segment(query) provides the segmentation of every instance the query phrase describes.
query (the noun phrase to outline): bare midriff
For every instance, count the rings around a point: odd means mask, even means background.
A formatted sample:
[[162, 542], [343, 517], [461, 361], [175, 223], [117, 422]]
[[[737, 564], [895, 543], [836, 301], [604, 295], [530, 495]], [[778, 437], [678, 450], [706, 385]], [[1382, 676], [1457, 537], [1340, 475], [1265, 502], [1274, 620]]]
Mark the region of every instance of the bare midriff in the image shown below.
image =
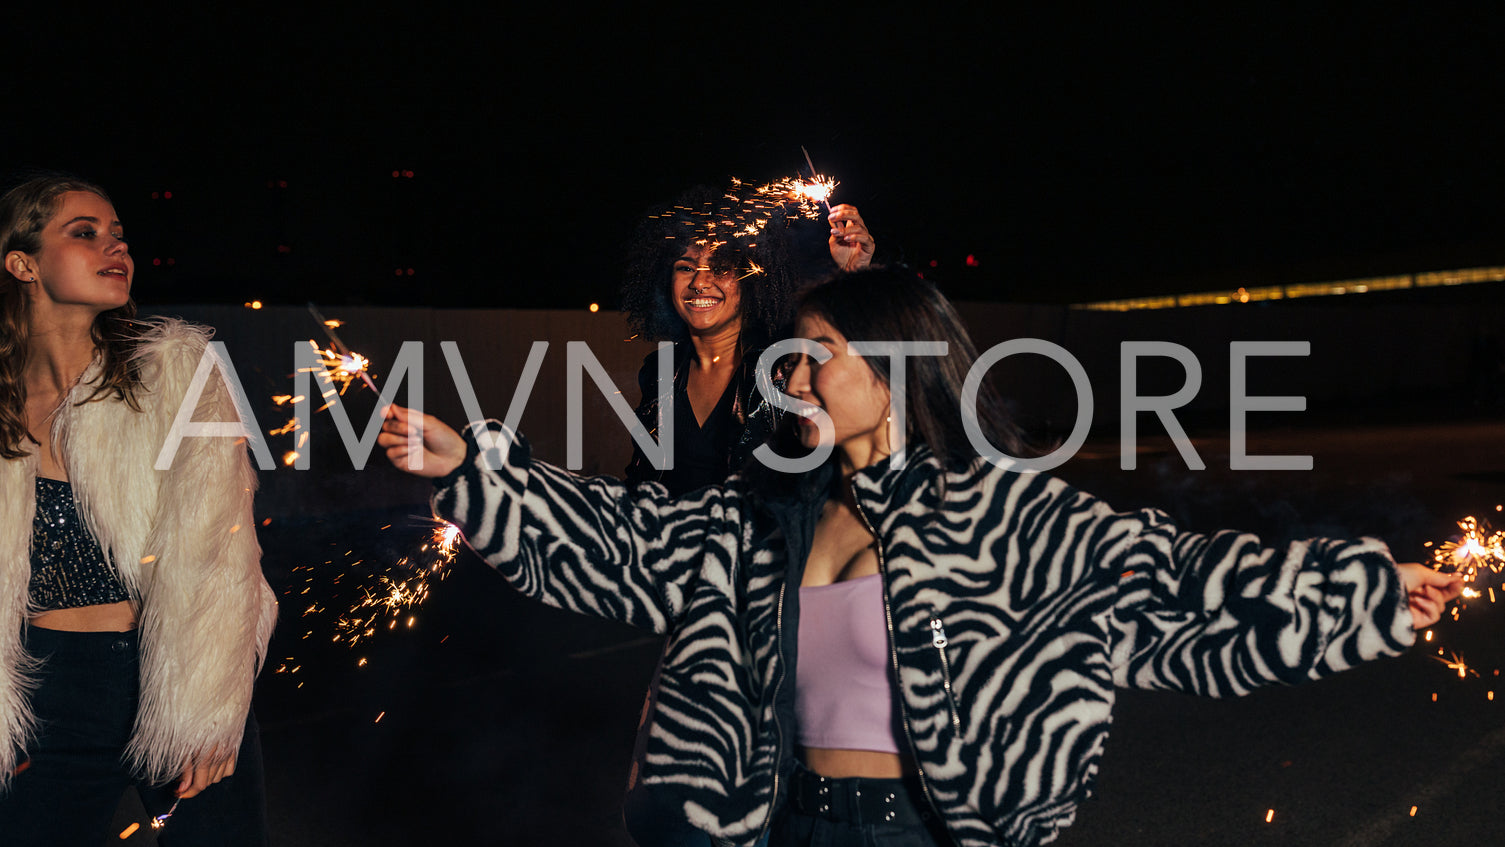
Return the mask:
[[29, 625], [44, 629], [77, 632], [123, 632], [133, 630], [136, 626], [136, 616], [131, 603], [127, 601], [45, 611], [31, 618]]
[[806, 767], [816, 774], [833, 778], [847, 778], [852, 777], [886, 779], [904, 777], [911, 769], [906, 767], [904, 759], [899, 754], [862, 750], [815, 748], [802, 748], [802, 757]]

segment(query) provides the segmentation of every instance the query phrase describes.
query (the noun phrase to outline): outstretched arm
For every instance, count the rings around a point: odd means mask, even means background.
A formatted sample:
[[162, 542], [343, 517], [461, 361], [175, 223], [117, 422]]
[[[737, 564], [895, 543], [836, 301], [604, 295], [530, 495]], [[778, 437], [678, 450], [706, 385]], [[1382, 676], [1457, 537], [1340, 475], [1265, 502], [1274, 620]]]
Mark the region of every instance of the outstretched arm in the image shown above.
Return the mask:
[[1400, 654], [1414, 642], [1413, 629], [1434, 622], [1445, 604], [1461, 588], [1454, 579], [1414, 565], [1395, 565], [1384, 543], [1373, 539], [1310, 539], [1268, 548], [1255, 536], [1238, 532], [1180, 533], [1160, 512], [1141, 512], [1142, 529], [1109, 545], [1106, 558], [1119, 582], [1115, 613], [1115, 678], [1120, 684], [1148, 688], [1170, 688], [1213, 696], [1243, 695], [1259, 685], [1316, 679], [1383, 656]]
[[436, 515], [460, 528], [469, 546], [521, 592], [553, 606], [664, 633], [682, 613], [702, 578], [717, 584], [730, 578], [740, 558], [742, 500], [735, 490], [712, 486], [674, 500], [659, 483], [630, 486], [608, 477], [581, 477], [533, 458], [525, 438], [490, 420], [470, 425], [463, 436], [434, 418], [395, 406], [389, 411], [378, 441], [398, 467], [406, 470], [409, 458], [423, 459], [411, 472], [436, 479], [432, 504]]

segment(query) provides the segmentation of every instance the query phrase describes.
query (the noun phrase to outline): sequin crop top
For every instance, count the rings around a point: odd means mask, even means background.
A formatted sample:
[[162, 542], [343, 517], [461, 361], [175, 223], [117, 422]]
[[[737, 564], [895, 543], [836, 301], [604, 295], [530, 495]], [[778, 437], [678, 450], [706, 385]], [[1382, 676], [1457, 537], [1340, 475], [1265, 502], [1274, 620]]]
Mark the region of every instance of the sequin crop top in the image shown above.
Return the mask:
[[45, 611], [125, 601], [130, 597], [77, 511], [70, 484], [66, 481], [36, 477], [36, 509], [32, 533], [29, 595], [33, 611]]

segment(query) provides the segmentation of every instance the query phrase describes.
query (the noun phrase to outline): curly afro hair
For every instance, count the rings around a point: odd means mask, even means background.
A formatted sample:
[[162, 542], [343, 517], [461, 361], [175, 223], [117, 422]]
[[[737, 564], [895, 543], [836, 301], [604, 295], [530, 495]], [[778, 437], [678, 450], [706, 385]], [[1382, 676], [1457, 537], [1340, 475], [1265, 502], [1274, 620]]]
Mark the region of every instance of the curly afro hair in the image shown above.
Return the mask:
[[759, 347], [780, 336], [793, 319], [796, 297], [807, 278], [827, 273], [834, 268], [827, 255], [822, 269], [812, 244], [818, 234], [823, 254], [826, 231], [801, 217], [812, 217], [811, 207], [771, 194], [770, 185], [756, 188], [733, 179], [727, 190], [701, 185], [684, 192], [672, 204], [653, 208], [637, 228], [629, 247], [626, 274], [621, 290], [621, 306], [637, 336], [646, 340], [684, 341], [689, 333], [672, 305], [669, 290], [674, 262], [693, 246], [712, 247], [709, 265], [719, 273], [736, 270], [741, 277], [742, 346]]

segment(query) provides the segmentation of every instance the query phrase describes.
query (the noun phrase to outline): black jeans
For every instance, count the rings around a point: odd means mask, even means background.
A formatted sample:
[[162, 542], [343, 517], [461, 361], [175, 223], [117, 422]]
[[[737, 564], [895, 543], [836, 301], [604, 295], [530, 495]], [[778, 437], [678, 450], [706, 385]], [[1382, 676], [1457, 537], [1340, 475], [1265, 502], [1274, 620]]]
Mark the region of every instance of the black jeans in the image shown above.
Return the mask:
[[[119, 834], [107, 831], [124, 789], [135, 783], [148, 816], [164, 815], [174, 803], [179, 774], [164, 785], [139, 784], [124, 767], [122, 753], [131, 733], [137, 709], [139, 685], [139, 640], [136, 632], [112, 633], [65, 632], [29, 627], [25, 631], [26, 650], [43, 661], [30, 701], [38, 722], [38, 737], [28, 745], [29, 759], [13, 779], [10, 790], [0, 797], [0, 830], [5, 844], [14, 847], [96, 847]], [[262, 764], [258, 729], [253, 716], [249, 715], [234, 775], [182, 802], [157, 835], [161, 847], [265, 847], [267, 838]]]
[[[916, 783], [909, 779], [823, 779], [820, 784], [818, 797], [810, 797], [810, 790], [800, 790], [814, 775], [797, 764], [791, 783], [790, 797], [778, 814], [770, 835], [769, 847], [951, 847], [951, 841], [938, 817], [931, 811]], [[897, 815], [901, 822], [886, 822], [882, 813], [859, 801], [862, 796], [869, 798], [892, 796], [895, 803], [926, 819], [916, 821], [915, 814]]]

